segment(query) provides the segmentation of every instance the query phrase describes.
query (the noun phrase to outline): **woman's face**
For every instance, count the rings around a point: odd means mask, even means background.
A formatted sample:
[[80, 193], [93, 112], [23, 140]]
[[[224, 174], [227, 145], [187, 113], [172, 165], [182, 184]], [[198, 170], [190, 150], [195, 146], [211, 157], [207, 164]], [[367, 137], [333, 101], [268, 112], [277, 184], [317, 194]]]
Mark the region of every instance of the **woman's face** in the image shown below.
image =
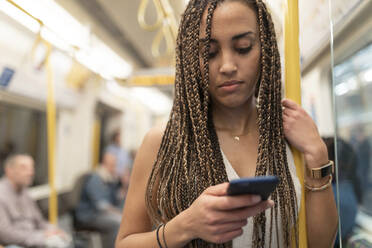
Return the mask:
[[[255, 86], [259, 77], [260, 67], [260, 46], [256, 12], [246, 4], [239, 1], [227, 1], [218, 5], [213, 16], [211, 30], [211, 37], [209, 53], [209, 91], [213, 102], [221, 104], [227, 107], [239, 107], [246, 103], [254, 97]], [[201, 32], [200, 37], [202, 41], [206, 36], [205, 30], [206, 26], [207, 9], [204, 13], [201, 28]], [[204, 49], [201, 49], [201, 55]]]

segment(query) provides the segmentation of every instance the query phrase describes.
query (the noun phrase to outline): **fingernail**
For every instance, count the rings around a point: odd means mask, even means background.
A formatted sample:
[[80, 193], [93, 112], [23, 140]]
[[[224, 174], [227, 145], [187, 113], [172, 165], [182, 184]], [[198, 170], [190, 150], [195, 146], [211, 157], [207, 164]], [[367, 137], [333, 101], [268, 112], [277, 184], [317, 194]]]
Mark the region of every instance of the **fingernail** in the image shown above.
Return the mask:
[[274, 201], [270, 200], [268, 200], [268, 203], [269, 207], [273, 207], [275, 205]]

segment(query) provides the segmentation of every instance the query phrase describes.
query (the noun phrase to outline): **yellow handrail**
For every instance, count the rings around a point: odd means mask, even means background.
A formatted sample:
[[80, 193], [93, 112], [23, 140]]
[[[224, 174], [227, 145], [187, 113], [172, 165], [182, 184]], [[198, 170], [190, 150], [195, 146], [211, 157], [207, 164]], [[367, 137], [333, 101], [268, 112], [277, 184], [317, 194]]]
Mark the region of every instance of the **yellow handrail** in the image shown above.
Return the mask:
[[[45, 63], [47, 71], [47, 129], [48, 151], [48, 181], [50, 190], [49, 199], [49, 221], [54, 224], [57, 224], [58, 218], [58, 201], [57, 194], [55, 186], [55, 141], [56, 111], [54, 93], [54, 83], [52, 66], [50, 61], [50, 57], [52, 50], [52, 45], [48, 42], [41, 39], [40, 32], [39, 32], [32, 48], [31, 53], [31, 58], [33, 59], [36, 48], [42, 40], [43, 42], [46, 48], [45, 60], [41, 63]], [[43, 22], [39, 19], [32, 15], [12, 0], [7, 0], [8, 2], [39, 23], [41, 28], [43, 26]]]
[[8, 2], [20, 10], [27, 15], [32, 18], [36, 21], [42, 26], [43, 24], [43, 22], [39, 19], [35, 17], [28, 12], [12, 0], [7, 0]]
[[174, 75], [142, 75], [138, 75], [131, 78], [127, 85], [134, 86], [156, 86], [154, 85], [160, 86], [173, 85], [175, 80], [175, 79]]
[[[300, 67], [299, 33], [298, 0], [287, 0], [287, 3], [285, 17], [285, 67], [285, 83], [286, 97], [291, 99], [301, 105]], [[300, 152], [292, 147], [292, 150], [296, 167], [297, 174], [299, 178], [302, 188], [300, 208], [298, 219], [299, 229], [299, 247], [303, 248], [307, 247], [306, 215], [305, 201], [304, 178], [303, 160], [302, 155]], [[295, 240], [293, 239], [292, 245], [295, 246]]]
[[48, 145], [48, 165], [49, 163], [48, 171], [49, 185], [50, 189], [49, 206], [49, 221], [54, 224], [57, 224], [58, 214], [58, 205], [57, 194], [55, 186], [55, 141], [56, 119], [56, 110], [54, 92], [54, 85], [52, 65], [51, 66], [50, 58], [52, 47], [50, 43], [43, 41], [47, 49], [46, 59], [47, 79], [47, 89], [47, 123]]

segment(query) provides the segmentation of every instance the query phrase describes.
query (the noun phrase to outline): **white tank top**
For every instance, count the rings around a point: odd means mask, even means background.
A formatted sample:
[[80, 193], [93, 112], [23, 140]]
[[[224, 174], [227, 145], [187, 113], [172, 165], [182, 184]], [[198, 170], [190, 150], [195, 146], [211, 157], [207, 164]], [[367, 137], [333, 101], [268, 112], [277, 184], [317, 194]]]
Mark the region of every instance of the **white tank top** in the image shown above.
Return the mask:
[[[243, 234], [233, 240], [233, 248], [248, 248], [252, 247], [253, 220], [253, 217], [249, 218], [247, 225], [243, 227]], [[301, 190], [301, 185], [297, 176], [293, 156], [290, 149], [286, 143], [286, 148], [288, 164], [291, 175], [294, 183], [294, 187], [296, 192], [298, 209], [300, 208]], [[225, 155], [221, 149], [221, 151], [226, 170], [229, 181], [234, 179], [238, 179], [239, 177]], [[276, 235], [276, 227], [277, 226], [273, 225], [272, 238], [272, 242], [271, 247], [277, 247], [278, 241]], [[284, 242], [282, 237], [282, 233], [280, 217], [280, 211], [279, 213], [279, 224], [278, 222], [279, 231], [278, 229], [280, 247], [284, 247]], [[270, 240], [270, 225], [266, 225], [265, 238], [266, 243], [264, 247], [269, 247], [268, 241]], [[266, 222], [270, 223], [271, 218], [269, 209], [265, 211], [266, 217]]]

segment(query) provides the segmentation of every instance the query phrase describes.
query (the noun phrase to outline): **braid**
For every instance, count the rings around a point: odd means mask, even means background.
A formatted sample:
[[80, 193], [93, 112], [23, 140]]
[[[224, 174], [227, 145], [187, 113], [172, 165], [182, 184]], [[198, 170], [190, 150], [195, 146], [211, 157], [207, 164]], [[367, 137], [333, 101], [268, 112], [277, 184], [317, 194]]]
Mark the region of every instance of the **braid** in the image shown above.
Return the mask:
[[[259, 131], [260, 135], [259, 146], [259, 154], [257, 164], [256, 175], [265, 175], [268, 173], [280, 176], [280, 182], [276, 190], [271, 196], [276, 205], [271, 211], [271, 215], [275, 217], [276, 227], [278, 227], [278, 211], [280, 212], [285, 246], [289, 248], [291, 240], [291, 227], [295, 228], [296, 246], [298, 246], [297, 207], [296, 195], [292, 178], [288, 166], [286, 150], [282, 121], [281, 94], [281, 76], [280, 59], [275, 34], [274, 26], [265, 4], [261, 1], [257, 1], [258, 18], [260, 33], [262, 66], [260, 87], [258, 92], [259, 100], [259, 105], [258, 109], [259, 115]], [[264, 246], [265, 240], [265, 228], [266, 222], [264, 212], [254, 218], [254, 247], [260, 247]], [[270, 229], [270, 240], [272, 236], [272, 223]]]
[[[207, 187], [228, 181], [216, 131], [212, 119], [211, 103], [208, 90], [209, 84], [209, 44], [213, 14], [218, 4], [225, 0], [191, 0], [182, 16], [177, 38], [176, 61], [175, 96], [172, 111], [163, 136], [158, 154], [148, 182], [146, 194], [146, 202], [149, 214], [154, 224], [165, 223], [190, 206], [193, 202]], [[271, 245], [272, 235], [276, 235], [276, 239], [280, 241], [278, 230], [280, 226], [283, 230], [283, 237], [286, 247], [290, 246], [291, 238], [291, 228], [295, 227], [296, 244], [298, 248], [297, 201], [292, 178], [288, 166], [282, 119], [281, 96], [281, 75], [280, 60], [273, 23], [264, 3], [260, 0], [239, 0], [247, 3], [256, 9], [260, 37], [261, 51], [261, 67], [260, 78], [256, 88], [256, 96], [258, 96], [258, 113], [259, 141], [256, 176], [269, 174], [276, 175], [280, 178], [280, 182], [272, 197], [275, 204], [271, 211], [271, 219], [269, 228], [270, 240], [265, 241], [266, 223], [266, 215], [262, 213], [254, 217], [253, 247], [264, 247], [266, 241]], [[221, 244], [214, 244], [198, 239], [189, 243], [186, 247], [232, 247], [232, 242]], [[200, 25], [204, 11], [207, 11], [206, 26], [206, 42], [203, 46], [203, 52], [199, 53], [200, 39]], [[203, 63], [200, 67], [200, 55]], [[276, 233], [272, 233], [274, 224]]]

